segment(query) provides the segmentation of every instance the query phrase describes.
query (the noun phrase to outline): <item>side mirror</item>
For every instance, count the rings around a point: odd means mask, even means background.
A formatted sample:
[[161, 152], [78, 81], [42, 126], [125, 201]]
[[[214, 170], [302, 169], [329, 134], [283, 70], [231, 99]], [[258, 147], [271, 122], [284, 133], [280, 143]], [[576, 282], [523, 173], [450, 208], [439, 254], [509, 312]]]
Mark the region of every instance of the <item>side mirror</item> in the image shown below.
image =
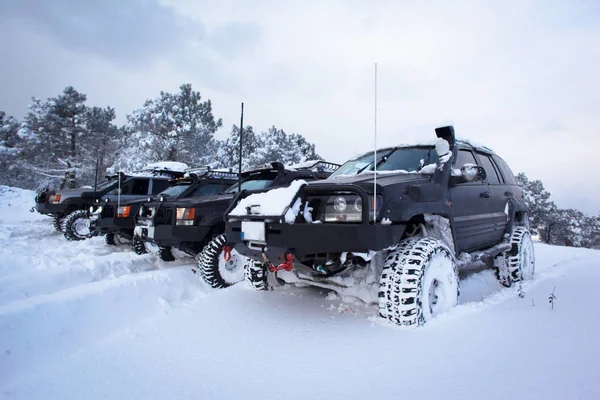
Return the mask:
[[481, 181], [485, 180], [486, 176], [486, 172], [484, 168], [480, 166], [473, 164], [465, 164], [460, 168], [462, 180], [464, 182], [474, 182]]

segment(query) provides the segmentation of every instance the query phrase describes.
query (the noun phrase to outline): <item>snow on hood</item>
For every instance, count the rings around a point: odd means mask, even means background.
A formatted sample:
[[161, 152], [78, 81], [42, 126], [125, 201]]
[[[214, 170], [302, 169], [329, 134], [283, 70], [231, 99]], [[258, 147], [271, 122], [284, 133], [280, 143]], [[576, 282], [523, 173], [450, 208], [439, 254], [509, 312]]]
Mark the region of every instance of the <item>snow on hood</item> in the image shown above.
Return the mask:
[[[287, 207], [291, 205], [292, 201], [302, 186], [307, 183], [303, 180], [297, 180], [292, 182], [290, 186], [283, 188], [279, 188], [260, 193], [253, 194], [241, 200], [233, 210], [228, 214], [231, 216], [245, 216], [249, 215], [258, 216], [279, 216], [283, 214]], [[251, 214], [248, 213], [247, 208], [250, 208]]]

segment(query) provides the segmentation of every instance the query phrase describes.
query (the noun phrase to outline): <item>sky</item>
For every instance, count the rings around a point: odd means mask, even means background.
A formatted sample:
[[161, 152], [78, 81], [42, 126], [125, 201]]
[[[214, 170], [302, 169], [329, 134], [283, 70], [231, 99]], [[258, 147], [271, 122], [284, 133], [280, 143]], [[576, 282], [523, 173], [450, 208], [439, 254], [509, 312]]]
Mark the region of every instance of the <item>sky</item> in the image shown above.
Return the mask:
[[[597, 173], [600, 130], [600, 0], [419, 1], [303, 0], [126, 0], [4, 0], [0, 2], [0, 35], [3, 45], [0, 66], [0, 109], [22, 119], [32, 96], [42, 98], [55, 97], [69, 84], [88, 96], [88, 105], [116, 107], [117, 122], [124, 123], [128, 114], [161, 91], [177, 92], [180, 85], [188, 82], [213, 104], [214, 115], [224, 120], [216, 138], [225, 139], [233, 124], [239, 124], [241, 101], [245, 106], [244, 122], [263, 132], [273, 125], [290, 133], [300, 133], [316, 145], [317, 152], [328, 160], [340, 163], [371, 148], [431, 139], [436, 126], [453, 123], [458, 136], [490, 147], [506, 160], [515, 173], [524, 171], [530, 179], [541, 179], [559, 207], [576, 208], [594, 215], [600, 214], [600, 179]], [[377, 110], [375, 114], [375, 62], [377, 66]]]

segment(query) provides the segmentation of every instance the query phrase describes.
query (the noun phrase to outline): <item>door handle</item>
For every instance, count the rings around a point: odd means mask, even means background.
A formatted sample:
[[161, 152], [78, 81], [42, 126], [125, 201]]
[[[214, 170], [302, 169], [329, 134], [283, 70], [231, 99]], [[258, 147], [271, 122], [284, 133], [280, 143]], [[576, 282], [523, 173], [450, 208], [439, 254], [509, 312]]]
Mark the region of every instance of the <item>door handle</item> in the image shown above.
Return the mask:
[[491, 196], [491, 192], [487, 191], [485, 192], [480, 193], [480, 197], [485, 198], [490, 198]]
[[504, 196], [511, 197], [513, 196], [513, 193], [509, 191], [506, 191], [504, 194], [506, 195]]

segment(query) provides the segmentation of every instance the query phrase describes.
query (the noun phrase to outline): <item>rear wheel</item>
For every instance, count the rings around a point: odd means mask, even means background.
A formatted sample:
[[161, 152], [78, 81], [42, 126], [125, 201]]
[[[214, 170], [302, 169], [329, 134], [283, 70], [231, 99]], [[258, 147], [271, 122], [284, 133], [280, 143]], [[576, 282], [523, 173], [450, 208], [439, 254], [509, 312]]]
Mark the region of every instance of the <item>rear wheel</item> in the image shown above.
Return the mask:
[[142, 255], [148, 253], [148, 250], [147, 250], [144, 242], [137, 236], [133, 236], [131, 243], [133, 251], [138, 255]]
[[512, 232], [509, 241], [511, 248], [495, 258], [494, 262], [497, 269], [497, 275], [499, 280], [504, 286], [509, 287], [516, 282], [533, 279], [535, 271], [535, 255], [531, 235], [528, 229], [523, 226], [518, 226]]
[[229, 260], [225, 260], [225, 247], [228, 245], [226, 236], [221, 234], [208, 243], [201, 252], [197, 256], [198, 265], [201, 275], [206, 282], [214, 288], [226, 288], [244, 280], [244, 270], [243, 257], [236, 250], [231, 250]]
[[62, 224], [62, 227], [65, 238], [70, 241], [78, 241], [87, 239], [97, 235], [97, 233], [91, 229], [87, 210], [77, 210], [68, 215], [64, 220]]
[[420, 237], [404, 239], [396, 249], [390, 252], [385, 262], [380, 282], [379, 297], [379, 313], [380, 317], [400, 326], [417, 326], [422, 325], [431, 319], [455, 306], [458, 302], [459, 288], [458, 271], [454, 256], [446, 245], [440, 241], [432, 238]]
[[175, 261], [175, 257], [174, 257], [170, 246], [159, 246], [158, 249], [158, 255], [161, 260], [166, 262], [170, 262]]

